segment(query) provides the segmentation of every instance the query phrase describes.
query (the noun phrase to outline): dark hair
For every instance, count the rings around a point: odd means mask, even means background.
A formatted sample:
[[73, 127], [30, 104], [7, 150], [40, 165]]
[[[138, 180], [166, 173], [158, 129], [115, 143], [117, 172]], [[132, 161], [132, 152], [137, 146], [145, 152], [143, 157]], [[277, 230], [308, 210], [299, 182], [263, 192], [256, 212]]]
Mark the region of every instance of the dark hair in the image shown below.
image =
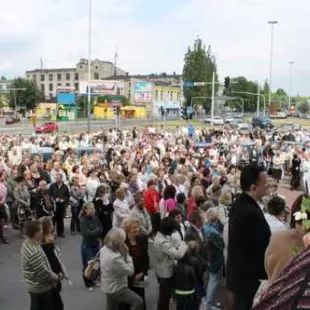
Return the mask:
[[267, 210], [269, 214], [276, 216], [280, 215], [285, 209], [286, 204], [284, 199], [283, 199], [277, 195], [274, 195], [269, 201], [267, 206]]
[[169, 215], [170, 217], [175, 218], [177, 216], [181, 215], [182, 217], [182, 213], [179, 209], [175, 209], [171, 211], [170, 210]]
[[208, 177], [210, 174], [210, 169], [209, 168], [205, 168], [203, 172], [203, 176], [206, 177]]
[[41, 221], [36, 220], [32, 220], [34, 221], [27, 222], [25, 226], [25, 235], [29, 238], [33, 238], [38, 232], [42, 231], [42, 226], [40, 222]]
[[182, 166], [183, 165], [186, 163], [186, 159], [184, 158], [180, 158], [179, 162]]
[[78, 165], [74, 165], [72, 168], [72, 172], [75, 173], [79, 170], [79, 166]]
[[175, 231], [178, 229], [178, 224], [174, 218], [168, 216], [161, 221], [160, 226], [160, 231], [163, 235], [168, 236], [169, 236]]
[[245, 166], [241, 173], [240, 182], [241, 188], [243, 192], [249, 191], [252, 185], [256, 185], [258, 182], [260, 177], [260, 173], [265, 172], [264, 167], [256, 164], [251, 164], [246, 166]]
[[196, 197], [195, 201], [196, 201], [197, 206], [199, 207], [207, 200], [205, 196], [200, 196]]
[[147, 188], [148, 188], [156, 184], [154, 180], [149, 180], [147, 183]]
[[178, 193], [176, 197], [177, 203], [181, 204], [185, 202], [186, 201], [186, 197], [184, 193]]
[[164, 200], [173, 199], [175, 198], [176, 193], [176, 189], [173, 185], [169, 185], [164, 189], [163, 196]]
[[195, 225], [195, 223], [199, 222], [197, 221], [202, 221], [202, 215], [200, 211], [199, 210], [195, 210], [197, 211], [193, 211], [190, 215], [189, 218], [189, 222]]

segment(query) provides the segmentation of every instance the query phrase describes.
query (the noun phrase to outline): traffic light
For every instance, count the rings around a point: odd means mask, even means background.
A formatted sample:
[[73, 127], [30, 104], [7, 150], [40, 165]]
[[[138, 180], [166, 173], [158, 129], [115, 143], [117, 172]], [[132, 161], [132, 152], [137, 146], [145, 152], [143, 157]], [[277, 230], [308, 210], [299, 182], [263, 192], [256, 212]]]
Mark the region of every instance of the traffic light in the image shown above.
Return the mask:
[[187, 119], [187, 110], [186, 106], [182, 106], [181, 108], [180, 115], [181, 119]]
[[224, 85], [227, 90], [230, 86], [230, 77], [225, 77], [224, 81]]
[[113, 113], [115, 116], [119, 116], [120, 114], [120, 106], [116, 105], [114, 105], [113, 108]]

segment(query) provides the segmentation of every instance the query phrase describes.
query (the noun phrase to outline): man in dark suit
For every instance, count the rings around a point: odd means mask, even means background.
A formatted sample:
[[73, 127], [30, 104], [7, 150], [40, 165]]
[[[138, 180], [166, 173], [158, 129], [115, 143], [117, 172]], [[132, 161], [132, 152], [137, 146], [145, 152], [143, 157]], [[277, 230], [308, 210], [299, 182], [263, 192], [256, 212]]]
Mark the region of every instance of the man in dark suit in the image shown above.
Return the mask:
[[204, 222], [203, 221], [203, 217], [200, 211], [193, 211], [190, 216], [189, 218], [190, 226], [186, 232], [184, 240], [186, 242], [192, 241], [196, 241], [198, 243], [199, 247], [199, 251], [198, 255], [199, 259], [203, 265], [204, 267], [204, 271], [208, 270], [207, 269], [208, 263], [208, 249], [207, 240], [202, 230]]
[[265, 251], [269, 243], [271, 232], [268, 224], [260, 207], [257, 202], [266, 194], [267, 184], [267, 175], [263, 167], [256, 164], [252, 164], [245, 167], [241, 173], [240, 184], [243, 192], [232, 205], [229, 220], [228, 247], [227, 274], [227, 284], [228, 288], [235, 296], [235, 310], [248, 310], [252, 309], [253, 300], [260, 283], [260, 279], [266, 279], [267, 277], [264, 266], [264, 259]]
[[62, 178], [63, 178], [61, 173], [57, 173], [56, 176], [56, 182], [51, 184], [49, 190], [52, 198], [55, 203], [56, 207], [55, 210], [55, 214], [53, 218], [54, 226], [56, 227], [57, 235], [60, 237], [64, 237], [64, 220], [66, 209], [68, 205], [70, 196], [70, 192], [68, 186], [64, 183]]

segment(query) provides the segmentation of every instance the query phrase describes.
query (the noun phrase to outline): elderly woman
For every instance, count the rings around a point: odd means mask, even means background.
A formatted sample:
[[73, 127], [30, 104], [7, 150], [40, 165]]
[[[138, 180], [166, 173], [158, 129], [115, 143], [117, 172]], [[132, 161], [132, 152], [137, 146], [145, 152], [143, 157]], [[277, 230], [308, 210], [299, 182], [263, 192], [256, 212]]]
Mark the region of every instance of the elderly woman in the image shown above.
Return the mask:
[[224, 261], [224, 242], [223, 238], [221, 234], [218, 230], [218, 224], [220, 221], [220, 217], [219, 213], [218, 208], [214, 207], [207, 210], [206, 215], [207, 223], [203, 226], [204, 233], [208, 241], [209, 254], [210, 264], [209, 273], [209, 277], [206, 294], [206, 309], [213, 309], [213, 304], [215, 299], [216, 293], [220, 283], [223, 271]]
[[165, 217], [161, 222], [160, 227], [160, 231], [156, 235], [154, 240], [155, 258], [155, 273], [157, 277], [159, 284], [159, 297], [157, 306], [157, 310], [169, 310], [169, 306], [172, 290], [172, 276], [173, 278], [174, 261], [177, 259], [181, 259], [185, 254], [188, 248], [185, 242], [181, 241], [178, 245], [174, 245], [171, 240], [172, 233], [178, 229], [178, 225], [174, 218], [169, 217]]
[[151, 219], [150, 215], [144, 207], [144, 197], [143, 193], [139, 192], [138, 192], [135, 197], [135, 205], [131, 211], [130, 212], [130, 216], [136, 218], [139, 222], [141, 233], [146, 234], [144, 235], [149, 236], [152, 232], [152, 226]]
[[93, 169], [88, 172], [88, 177], [86, 181], [86, 194], [87, 200], [88, 202], [92, 202], [94, 200], [96, 192], [97, 189], [100, 184], [100, 181], [97, 175], [97, 171], [94, 169]]
[[271, 232], [281, 231], [286, 230], [288, 230], [288, 226], [285, 222], [286, 214], [286, 203], [284, 199], [274, 194], [268, 202], [267, 207], [267, 213], [265, 213], [265, 217], [267, 222], [269, 225]]
[[132, 310], [143, 310], [143, 299], [129, 288], [128, 287], [128, 277], [133, 276], [135, 271], [133, 260], [125, 243], [126, 238], [126, 234], [123, 229], [117, 228], [119, 229], [113, 229], [109, 231], [104, 240], [104, 247], [100, 250], [101, 284], [102, 290], [107, 296], [106, 310], [112, 310], [119, 309], [121, 304], [126, 304], [130, 305]]
[[139, 222], [136, 218], [128, 217], [123, 221], [122, 226], [126, 233], [127, 238], [125, 242], [129, 250], [129, 253], [133, 260], [134, 268], [134, 273], [128, 280], [128, 287], [137, 294], [143, 299], [144, 305], [143, 309], [146, 310], [145, 295], [145, 290], [143, 285], [148, 272], [149, 267], [150, 264], [148, 252], [148, 240], [146, 235], [140, 233], [140, 227]]
[[17, 185], [14, 190], [14, 197], [18, 216], [20, 227], [21, 234], [23, 237], [24, 233], [24, 227], [26, 222], [31, 221], [32, 217], [32, 213], [30, 208], [31, 206], [31, 197], [22, 177], [18, 177], [17, 180]]
[[127, 199], [125, 199], [125, 197], [126, 193], [124, 188], [118, 188], [115, 193], [116, 197], [116, 199], [113, 204], [114, 209], [113, 220], [113, 227], [116, 228], [120, 228], [123, 220], [125, 218], [129, 215], [130, 211], [129, 205]]

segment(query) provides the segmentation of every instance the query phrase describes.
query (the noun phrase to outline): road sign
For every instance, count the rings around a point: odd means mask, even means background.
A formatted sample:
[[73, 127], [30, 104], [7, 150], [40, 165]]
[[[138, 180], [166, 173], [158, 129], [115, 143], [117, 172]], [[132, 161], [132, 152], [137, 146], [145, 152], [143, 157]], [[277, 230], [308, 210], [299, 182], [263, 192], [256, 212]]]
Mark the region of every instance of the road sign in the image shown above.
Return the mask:
[[198, 87], [203, 86], [207, 85], [206, 84], [205, 82], [194, 82], [194, 86]]
[[184, 81], [183, 84], [184, 87], [194, 87], [194, 84], [196, 84], [192, 81]]

